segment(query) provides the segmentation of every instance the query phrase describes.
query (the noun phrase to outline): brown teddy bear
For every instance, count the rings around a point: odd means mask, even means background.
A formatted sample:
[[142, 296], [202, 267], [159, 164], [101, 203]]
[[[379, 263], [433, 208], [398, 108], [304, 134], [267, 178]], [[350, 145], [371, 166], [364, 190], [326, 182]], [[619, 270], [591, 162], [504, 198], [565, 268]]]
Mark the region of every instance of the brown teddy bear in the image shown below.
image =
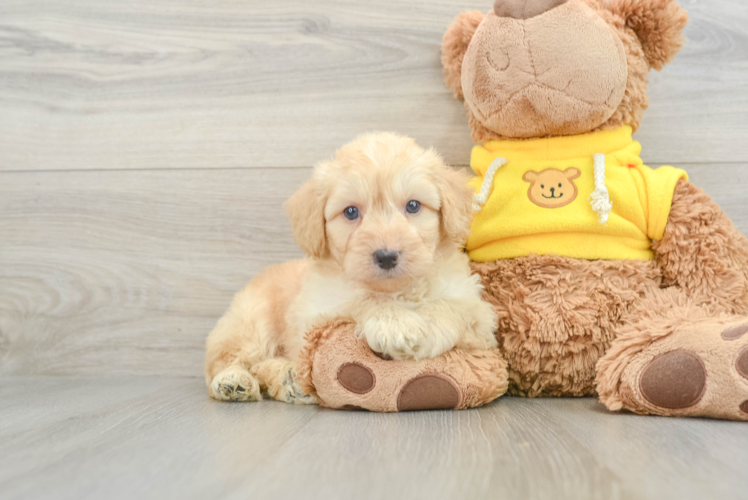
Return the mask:
[[650, 68], [661, 69], [680, 50], [687, 14], [672, 0], [496, 0], [492, 12], [463, 12], [448, 29], [443, 39], [442, 58], [446, 80], [457, 98], [464, 98], [475, 146], [471, 158], [477, 194], [476, 213], [467, 249], [499, 318], [497, 337], [509, 371], [509, 394], [527, 396], [597, 396], [611, 411], [625, 408], [638, 413], [748, 420], [748, 311], [748, 242], [714, 201], [687, 180], [687, 173], [669, 166], [651, 170], [640, 161], [640, 145], [631, 139], [647, 106], [647, 78]]
[[498, 316], [498, 353], [451, 353], [436, 360], [409, 362], [380, 360], [354, 338], [346, 321], [324, 325], [311, 332], [300, 369], [300, 384], [328, 406], [388, 411], [423, 408], [458, 408], [481, 405], [504, 392], [524, 396], [597, 396], [611, 411], [623, 408], [639, 413], [748, 420], [748, 241], [705, 193], [688, 182], [687, 172], [672, 167], [648, 168], [640, 158], [640, 145], [631, 138], [648, 104], [647, 79], [650, 68], [661, 69], [680, 50], [687, 14], [672, 0], [496, 0], [492, 11], [461, 13], [443, 37], [442, 58], [446, 80], [457, 98], [464, 98], [475, 146], [470, 159], [475, 174], [475, 217], [466, 248]]

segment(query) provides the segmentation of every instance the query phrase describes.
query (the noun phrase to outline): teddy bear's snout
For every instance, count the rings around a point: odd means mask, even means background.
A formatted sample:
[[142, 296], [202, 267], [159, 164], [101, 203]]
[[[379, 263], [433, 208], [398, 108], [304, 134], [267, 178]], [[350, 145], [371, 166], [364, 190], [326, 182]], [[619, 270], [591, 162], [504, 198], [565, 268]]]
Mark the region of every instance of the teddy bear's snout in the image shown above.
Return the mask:
[[495, 0], [493, 9], [496, 16], [503, 17], [509, 17], [515, 19], [528, 19], [534, 17], [565, 3], [568, 0]]
[[495, 12], [487, 14], [476, 30], [461, 62], [461, 87], [467, 107], [483, 128], [494, 134], [508, 138], [533, 138], [551, 135], [573, 135], [593, 130], [611, 117], [624, 98], [628, 73], [626, 54], [621, 39], [600, 14], [583, 0], [495, 0]]

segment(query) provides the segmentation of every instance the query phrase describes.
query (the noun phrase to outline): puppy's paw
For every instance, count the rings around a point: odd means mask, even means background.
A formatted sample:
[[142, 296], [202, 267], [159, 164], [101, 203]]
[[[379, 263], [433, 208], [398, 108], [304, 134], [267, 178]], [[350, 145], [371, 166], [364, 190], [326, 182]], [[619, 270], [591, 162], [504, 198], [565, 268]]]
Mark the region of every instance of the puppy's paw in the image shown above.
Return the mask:
[[256, 378], [251, 375], [245, 368], [231, 366], [225, 369], [215, 376], [211, 384], [210, 396], [218, 400], [249, 402], [261, 400], [260, 386]]
[[292, 365], [285, 372], [281, 374], [280, 383], [269, 388], [269, 392], [272, 397], [277, 400], [292, 404], [302, 404], [306, 405], [317, 404], [317, 400], [314, 396], [308, 395], [303, 393], [296, 380], [297, 373]]
[[318, 404], [315, 397], [303, 393], [296, 380], [297, 373], [293, 362], [283, 358], [272, 358], [263, 361], [253, 366], [250, 371], [253, 376], [257, 378], [260, 382], [261, 389], [268, 395], [278, 401], [294, 404]]
[[365, 338], [372, 351], [388, 356], [396, 360], [411, 359], [419, 359], [433, 356], [433, 346], [428, 334], [429, 326], [422, 316], [413, 311], [403, 310], [394, 315], [385, 315], [368, 317], [363, 324], [357, 325], [357, 334], [361, 337]]
[[469, 327], [469, 331], [465, 338], [475, 338], [477, 348], [497, 347], [498, 343], [496, 337], [496, 332], [498, 324], [498, 318], [491, 305], [481, 300], [476, 307], [473, 316], [475, 320]]

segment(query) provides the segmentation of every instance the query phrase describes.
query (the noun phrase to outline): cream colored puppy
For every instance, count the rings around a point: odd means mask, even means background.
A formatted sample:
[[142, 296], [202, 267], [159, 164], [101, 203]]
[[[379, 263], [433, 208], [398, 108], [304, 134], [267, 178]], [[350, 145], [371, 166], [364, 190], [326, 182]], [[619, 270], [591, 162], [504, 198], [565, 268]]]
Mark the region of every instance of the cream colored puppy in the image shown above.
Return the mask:
[[468, 259], [462, 248], [470, 230], [472, 193], [464, 175], [448, 168], [433, 150], [422, 150], [412, 139], [388, 133], [363, 135], [339, 150], [333, 160], [317, 164], [312, 178], [286, 202], [297, 243], [310, 257], [267, 268], [236, 296], [230, 308], [207, 338], [206, 379], [211, 397], [222, 400], [253, 401], [261, 399], [261, 390], [278, 400], [296, 403], [315, 403], [313, 398], [302, 394], [295, 382], [294, 362], [304, 344], [304, 334], [314, 325], [337, 316], [351, 317], [357, 323], [357, 334], [366, 339], [372, 350], [397, 360], [431, 358], [455, 347], [482, 348], [497, 346], [494, 334], [496, 319], [491, 307], [482, 300], [479, 279], [470, 272]]

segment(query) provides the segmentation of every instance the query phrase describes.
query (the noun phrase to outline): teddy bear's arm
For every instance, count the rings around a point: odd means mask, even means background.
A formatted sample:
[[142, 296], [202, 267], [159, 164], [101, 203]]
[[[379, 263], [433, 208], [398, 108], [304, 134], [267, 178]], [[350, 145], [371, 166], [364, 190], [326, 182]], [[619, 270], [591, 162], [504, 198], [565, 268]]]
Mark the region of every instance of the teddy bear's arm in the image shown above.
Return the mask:
[[703, 297], [704, 302], [722, 311], [734, 314], [748, 314], [748, 239], [736, 229], [732, 222], [718, 205], [700, 189], [681, 179], [675, 189], [671, 209], [663, 238], [653, 244], [655, 257], [662, 271], [665, 286], [680, 286], [692, 297]]

